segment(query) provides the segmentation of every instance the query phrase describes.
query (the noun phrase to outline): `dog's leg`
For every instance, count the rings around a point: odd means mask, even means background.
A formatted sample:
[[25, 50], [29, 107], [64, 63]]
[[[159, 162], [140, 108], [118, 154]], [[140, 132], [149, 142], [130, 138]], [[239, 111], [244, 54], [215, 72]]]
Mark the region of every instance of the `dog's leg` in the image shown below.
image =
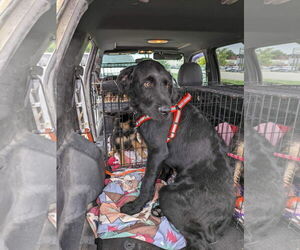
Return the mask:
[[[192, 195], [186, 195], [185, 193], [189, 194], [193, 194], [193, 187], [184, 186], [182, 182], [179, 186], [176, 182], [175, 184], [162, 187], [159, 193], [159, 201], [160, 207], [163, 213], [168, 219], [180, 232], [185, 238], [187, 242], [187, 246], [183, 249], [188, 250], [208, 250], [209, 246], [205, 237], [205, 230], [204, 226], [205, 222], [202, 226], [200, 221], [198, 226], [198, 220], [192, 221], [193, 215], [198, 212], [193, 210], [195, 208], [193, 201], [196, 201]], [[183, 186], [185, 189], [183, 190]]]
[[126, 204], [121, 208], [121, 212], [124, 213], [131, 215], [135, 214], [141, 211], [141, 210], [148, 201], [153, 197], [154, 191], [155, 182], [157, 177], [161, 170], [161, 166], [162, 162], [166, 159], [168, 155], [168, 151], [167, 146], [162, 146], [159, 151], [157, 148], [153, 150], [153, 149], [149, 151], [145, 175], [143, 179], [140, 194], [138, 198], [132, 202], [130, 202]]

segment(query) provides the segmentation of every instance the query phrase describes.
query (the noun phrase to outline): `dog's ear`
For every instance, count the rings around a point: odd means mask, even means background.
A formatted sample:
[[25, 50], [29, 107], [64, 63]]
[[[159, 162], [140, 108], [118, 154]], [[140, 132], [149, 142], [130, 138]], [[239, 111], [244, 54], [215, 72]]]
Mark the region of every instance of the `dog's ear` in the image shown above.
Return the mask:
[[132, 81], [132, 76], [135, 66], [131, 66], [122, 70], [119, 75], [116, 81], [116, 82], [121, 93], [127, 93], [129, 89], [130, 85]]

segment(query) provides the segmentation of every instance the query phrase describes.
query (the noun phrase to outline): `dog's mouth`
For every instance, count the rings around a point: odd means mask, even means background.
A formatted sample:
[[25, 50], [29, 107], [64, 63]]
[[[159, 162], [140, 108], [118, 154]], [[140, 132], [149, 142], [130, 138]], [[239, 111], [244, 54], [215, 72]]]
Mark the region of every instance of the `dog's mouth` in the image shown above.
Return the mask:
[[166, 118], [166, 116], [167, 118], [170, 112], [171, 111], [170, 106], [160, 106], [158, 109], [159, 113], [164, 117]]

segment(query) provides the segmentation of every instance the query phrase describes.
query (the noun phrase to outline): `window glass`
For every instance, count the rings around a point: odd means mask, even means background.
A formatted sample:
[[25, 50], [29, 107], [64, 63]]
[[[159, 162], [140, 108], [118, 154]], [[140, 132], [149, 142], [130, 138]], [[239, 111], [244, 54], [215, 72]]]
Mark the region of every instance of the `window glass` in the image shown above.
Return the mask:
[[52, 41], [47, 49], [42, 56], [37, 64], [37, 66], [39, 66], [45, 68], [46, 68], [50, 60], [50, 59], [54, 52], [56, 47], [55, 41]]
[[206, 60], [205, 56], [203, 52], [199, 53], [194, 56], [193, 55], [192, 62], [196, 62], [201, 68], [202, 73], [203, 85], [206, 86], [207, 86], [208, 82], [207, 74], [206, 69]]
[[43, 68], [43, 73], [40, 77], [40, 79], [36, 79], [35, 77], [30, 77], [30, 84], [27, 86], [30, 88], [28, 92], [28, 99], [31, 105], [32, 112], [35, 123], [35, 128], [33, 128], [34, 132], [46, 138], [51, 140], [56, 141], [55, 129], [53, 123], [49, 109], [47, 104], [46, 93], [43, 86], [46, 82], [44, 78], [48, 66], [56, 48], [56, 44], [53, 36], [49, 42], [49, 45], [40, 59], [36, 65]]
[[[100, 78], [107, 78], [111, 77], [113, 78], [119, 75], [120, 71], [126, 67], [135, 65], [139, 62], [143, 60], [149, 59], [153, 59], [153, 52], [151, 53], [131, 53], [123, 54], [125, 53], [115, 54], [107, 54], [103, 55], [102, 60]], [[177, 80], [178, 72], [180, 67], [184, 62], [184, 57], [182, 57], [182, 58], [178, 60], [174, 59], [170, 60], [155, 60], [160, 63], [170, 72], [173, 77]]]
[[237, 43], [235, 44], [234, 44], [218, 48], [216, 51], [217, 56], [219, 65], [221, 81], [222, 84], [226, 84], [243, 85], [244, 83], [244, 44], [242, 43]]
[[89, 56], [91, 52], [92, 46], [92, 42], [89, 42], [84, 52], [83, 56], [81, 60], [80, 65], [81, 66], [84, 68], [86, 67], [87, 62], [89, 58]]
[[52, 40], [49, 46], [44, 53], [37, 64], [37, 66], [39, 66], [43, 68], [43, 74], [42, 79], [43, 79], [46, 69], [54, 52], [56, 48], [56, 45], [55, 40]]
[[264, 84], [285, 84], [300, 85], [300, 43], [289, 43], [287, 44], [283, 44], [264, 47], [258, 48], [255, 50], [260, 66], [262, 74], [262, 79]]

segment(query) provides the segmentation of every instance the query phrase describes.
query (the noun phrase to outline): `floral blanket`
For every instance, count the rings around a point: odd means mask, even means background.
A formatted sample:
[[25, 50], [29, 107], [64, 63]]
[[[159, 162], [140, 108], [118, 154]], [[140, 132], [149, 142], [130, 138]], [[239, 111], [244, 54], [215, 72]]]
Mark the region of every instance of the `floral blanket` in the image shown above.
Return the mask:
[[172, 250], [181, 249], [186, 245], [185, 239], [165, 217], [155, 217], [152, 213], [152, 208], [158, 205], [158, 192], [166, 183], [160, 180], [156, 182], [154, 199], [147, 203], [140, 213], [130, 216], [120, 212], [120, 208], [126, 203], [134, 200], [138, 196], [142, 179], [144, 175], [144, 168], [124, 175], [124, 172], [114, 172], [114, 176], [106, 180], [107, 185], [97, 199], [98, 206], [90, 209], [87, 215], [87, 218], [95, 234], [95, 237], [100, 237], [101, 239], [122, 238], [128, 237], [138, 239], [155, 245], [163, 249], [168, 249]]

